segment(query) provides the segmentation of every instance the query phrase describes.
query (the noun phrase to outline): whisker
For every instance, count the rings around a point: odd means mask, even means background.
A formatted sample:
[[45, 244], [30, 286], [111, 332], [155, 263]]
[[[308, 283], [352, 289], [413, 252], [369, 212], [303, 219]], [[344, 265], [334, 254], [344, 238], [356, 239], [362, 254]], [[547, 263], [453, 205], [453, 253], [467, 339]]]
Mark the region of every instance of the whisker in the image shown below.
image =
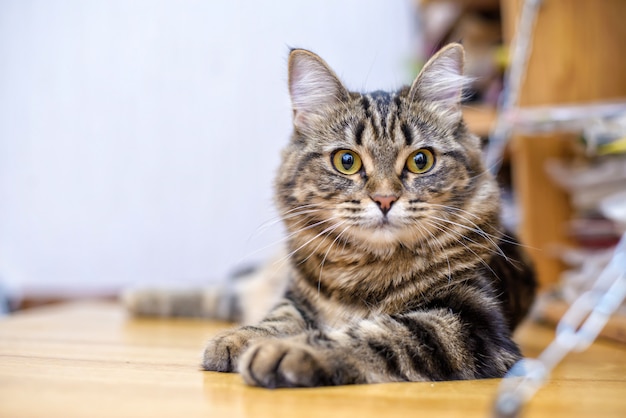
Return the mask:
[[443, 218], [436, 217], [431, 215], [429, 219], [434, 219], [439, 221], [448, 223], [468, 230], [472, 232], [475, 232], [492, 243], [494, 247], [497, 248], [499, 254], [508, 260], [508, 258], [496, 242], [492, 239], [492, 235], [487, 233], [474, 223], [470, 221], [469, 222], [473, 224], [475, 228], [470, 227], [466, 225]]
[[[460, 208], [447, 205], [443, 205], [434, 203], [427, 203], [431, 206], [443, 208], [445, 212], [449, 213], [462, 219], [472, 224], [476, 227], [479, 228], [476, 224], [466, 217], [456, 213], [451, 213], [451, 211], [464, 213], [476, 219], [482, 219], [476, 214]], [[499, 237], [488, 233], [483, 230], [484, 233], [488, 236], [495, 238], [499, 241], [518, 246], [524, 248], [537, 250], [538, 248], [523, 244], [517, 241], [514, 237], [503, 232], [502, 236]]]
[[340, 232], [330, 245], [326, 251], [320, 265], [320, 271], [318, 281], [318, 294], [319, 296], [321, 286], [321, 282], [323, 269], [328, 255], [333, 246], [342, 236], [350, 227], [351, 226], [347, 226]]
[[[315, 254], [317, 253], [317, 251], [320, 247], [325, 242], [329, 235], [325, 235], [321, 241], [318, 244], [305, 259], [301, 260], [299, 264], [302, 264]], [[334, 225], [332, 229], [328, 228], [328, 234], [332, 233], [336, 230], [341, 226], [347, 222], [348, 221], [343, 221], [339, 223], [335, 225]]]
[[[460, 244], [473, 254], [480, 262], [482, 264], [498, 279], [499, 279], [499, 277], [486, 261], [467, 245], [462, 242], [463, 241], [458, 241], [459, 245]], [[440, 231], [444, 232], [446, 232], [439, 228], [442, 225], [434, 224], [430, 222], [426, 221], [429, 225], [440, 230]]]
[[443, 210], [453, 210], [455, 211], [464, 213], [469, 215], [477, 219], [480, 219], [480, 216], [477, 215], [468, 211], [457, 207], [446, 205], [438, 204], [429, 202], [428, 205], [431, 206], [440, 207], [445, 209]]
[[[303, 205], [284, 212], [264, 222], [260, 225], [256, 229], [250, 236], [247, 241], [249, 241], [272, 226], [285, 220], [304, 215], [312, 213], [317, 213], [322, 211], [322, 209], [307, 209], [315, 205], [310, 205]], [[316, 203], [315, 206], [319, 206]]]
[[[289, 240], [292, 237], [297, 234], [316, 227], [325, 223], [332, 221], [334, 219], [328, 219], [319, 221], [309, 225], [303, 228], [298, 229], [288, 234], [284, 235], [279, 239], [269, 244], [255, 250], [249, 253], [245, 256], [241, 258], [240, 262], [247, 258], [264, 251], [279, 244]], [[303, 223], [307, 223], [308, 219], [303, 219], [303, 220], [295, 224], [296, 225]]]
[[[341, 222], [339, 225], [334, 224], [326, 228], [297, 248], [285, 256], [275, 262], [276, 263], [282, 263], [278, 265], [281, 265], [288, 260], [300, 250], [309, 244], [316, 239], [341, 226]], [[319, 224], [336, 220], [338, 218], [332, 218], [325, 220], [318, 223]], [[294, 231], [291, 235], [296, 234], [303, 231]], [[312, 252], [309, 256], [302, 261], [303, 262], [312, 256]], [[315, 224], [310, 227], [316, 226]], [[309, 229], [309, 227], [306, 228]]]
[[[431, 221], [430, 224], [432, 226], [437, 226], [439, 230], [445, 233], [447, 232], [453, 236], [462, 237], [463, 239], [468, 241], [486, 250], [490, 253], [494, 255], [499, 255], [504, 257], [508, 261], [510, 261], [506, 255], [505, 256], [503, 252], [500, 247], [496, 245], [497, 250], [492, 247], [476, 241], [446, 225], [436, 222]], [[433, 219], [439, 219], [434, 217], [433, 217]], [[440, 228], [446, 228], [444, 229]]]

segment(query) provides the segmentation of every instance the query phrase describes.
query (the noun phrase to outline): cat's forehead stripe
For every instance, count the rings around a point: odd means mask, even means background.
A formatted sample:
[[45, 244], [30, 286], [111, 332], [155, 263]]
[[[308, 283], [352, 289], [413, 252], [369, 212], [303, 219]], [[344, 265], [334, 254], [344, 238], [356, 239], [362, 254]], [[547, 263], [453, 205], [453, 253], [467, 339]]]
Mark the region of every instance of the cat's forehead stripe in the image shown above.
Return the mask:
[[365, 127], [365, 123], [361, 120], [356, 126], [354, 135], [355, 137], [355, 141], [357, 145], [362, 145], [362, 138]]
[[380, 91], [375, 91], [370, 93], [369, 95], [372, 100], [376, 103], [379, 110], [380, 110], [384, 107], [388, 107], [388, 106], [391, 101], [391, 99], [392, 95], [388, 92], [382, 91], [378, 90]]
[[395, 120], [399, 115], [398, 111], [400, 104], [397, 94], [383, 91], [375, 91], [370, 93], [362, 95], [361, 104], [365, 112], [366, 119], [370, 122], [375, 135], [376, 139], [380, 140], [384, 138], [393, 140], [393, 132], [395, 128]]
[[408, 125], [409, 124], [403, 123], [401, 125], [401, 130], [403, 135], [404, 135], [405, 143], [408, 147], [409, 146], [413, 143], [413, 135], [412, 131]]
[[361, 100], [361, 104], [363, 108], [367, 119], [371, 119], [370, 100], [367, 95], [362, 95]]

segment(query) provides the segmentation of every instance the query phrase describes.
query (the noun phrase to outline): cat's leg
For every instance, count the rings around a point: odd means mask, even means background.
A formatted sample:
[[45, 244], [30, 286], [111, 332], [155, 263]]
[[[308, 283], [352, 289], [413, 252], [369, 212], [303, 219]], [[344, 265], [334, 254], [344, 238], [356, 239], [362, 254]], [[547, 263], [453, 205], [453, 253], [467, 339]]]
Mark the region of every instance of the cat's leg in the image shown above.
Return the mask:
[[324, 333], [312, 331], [290, 338], [269, 340], [252, 344], [239, 363], [239, 370], [248, 384], [265, 387], [299, 387], [404, 381], [452, 380], [502, 376], [520, 356], [517, 346], [500, 330], [489, 330], [489, 324], [469, 325], [447, 310], [442, 310], [413, 313], [394, 317], [382, 316], [372, 320], [363, 320], [348, 329]]
[[329, 337], [318, 331], [311, 330], [289, 338], [263, 340], [253, 343], [247, 351], [243, 354], [239, 363], [239, 371], [247, 383], [251, 385], [269, 388], [290, 387], [311, 387], [363, 383], [367, 382], [361, 374], [357, 359], [347, 354], [347, 346], [341, 347], [338, 336]]
[[249, 325], [226, 331], [219, 334], [210, 340], [205, 348], [202, 366], [206, 371], [236, 372], [240, 356], [252, 343], [272, 337], [283, 337], [292, 336], [303, 332], [309, 325], [304, 317], [304, 313], [294, 305], [290, 299], [284, 299], [266, 315], [264, 319], [254, 326]]

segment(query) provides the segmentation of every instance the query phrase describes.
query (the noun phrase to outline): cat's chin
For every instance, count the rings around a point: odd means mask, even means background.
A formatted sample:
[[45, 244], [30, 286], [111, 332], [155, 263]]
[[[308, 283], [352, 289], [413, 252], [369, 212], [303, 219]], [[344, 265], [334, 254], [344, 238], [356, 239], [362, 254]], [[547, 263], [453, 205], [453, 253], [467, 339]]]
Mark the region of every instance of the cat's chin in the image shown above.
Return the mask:
[[350, 229], [351, 234], [356, 241], [360, 242], [362, 246], [375, 253], [382, 252], [387, 253], [392, 252], [399, 245], [405, 241], [404, 233], [401, 229], [388, 224], [382, 224], [374, 227], [358, 228]]

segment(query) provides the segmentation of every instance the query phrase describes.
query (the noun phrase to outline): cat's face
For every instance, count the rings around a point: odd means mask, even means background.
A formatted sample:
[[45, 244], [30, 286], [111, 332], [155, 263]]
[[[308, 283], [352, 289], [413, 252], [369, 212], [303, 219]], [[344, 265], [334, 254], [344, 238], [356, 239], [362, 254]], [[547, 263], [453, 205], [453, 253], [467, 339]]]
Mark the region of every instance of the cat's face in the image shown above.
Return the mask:
[[290, 58], [290, 89], [294, 106], [294, 137], [285, 152], [277, 183], [278, 203], [290, 233], [308, 240], [324, 235], [335, 241], [361, 245], [374, 251], [389, 249], [399, 244], [412, 247], [434, 242], [458, 229], [459, 221], [472, 228], [473, 218], [497, 211], [497, 191], [492, 178], [485, 171], [481, 161], [478, 140], [467, 132], [461, 120], [460, 97], [463, 84], [461, 46], [453, 46], [442, 51], [429, 62], [411, 87], [393, 93], [377, 92], [367, 94], [349, 93], [321, 59], [308, 51], [294, 50]]

